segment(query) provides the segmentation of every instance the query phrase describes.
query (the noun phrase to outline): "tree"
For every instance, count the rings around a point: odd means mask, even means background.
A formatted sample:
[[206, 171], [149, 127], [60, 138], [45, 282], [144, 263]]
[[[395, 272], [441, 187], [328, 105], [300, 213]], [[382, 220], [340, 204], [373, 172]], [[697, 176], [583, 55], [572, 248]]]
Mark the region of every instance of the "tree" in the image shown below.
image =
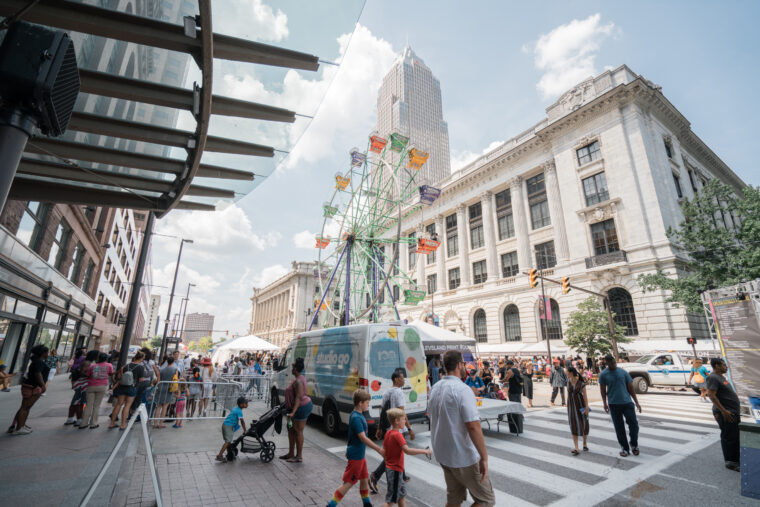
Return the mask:
[[664, 290], [668, 292], [666, 300], [677, 307], [682, 305], [690, 312], [702, 312], [700, 292], [760, 277], [760, 187], [747, 186], [738, 194], [716, 179], [711, 179], [691, 201], [682, 201], [683, 220], [676, 229], [669, 228], [667, 233], [677, 250], [686, 257], [677, 277], [672, 273], [666, 273], [660, 270], [653, 274], [640, 275], [637, 280], [644, 291]]
[[152, 350], [160, 348], [162, 344], [162, 337], [160, 337], [156, 336], [147, 341], [147, 347], [151, 349]]
[[213, 342], [211, 336], [206, 336], [201, 338], [197, 343], [198, 348], [196, 349], [203, 354], [207, 354], [209, 350], [213, 347]]
[[[566, 323], [564, 334], [566, 344], [590, 357], [608, 353], [612, 350], [612, 344], [607, 312], [596, 296], [591, 296], [578, 305], [578, 309], [570, 313]], [[618, 344], [630, 341], [624, 334], [626, 330], [625, 326], [614, 324], [616, 340]]]

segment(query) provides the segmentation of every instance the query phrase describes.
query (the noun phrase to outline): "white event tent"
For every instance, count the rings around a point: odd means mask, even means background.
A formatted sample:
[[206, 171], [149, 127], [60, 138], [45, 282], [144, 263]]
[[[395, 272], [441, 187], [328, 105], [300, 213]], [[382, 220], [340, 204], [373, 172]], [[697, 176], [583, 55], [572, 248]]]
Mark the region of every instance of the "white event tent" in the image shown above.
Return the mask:
[[281, 348], [255, 335], [249, 335], [237, 338], [227, 343], [220, 345], [212, 355], [212, 361], [215, 363], [220, 363], [237, 354], [243, 352], [279, 352]]
[[437, 354], [441, 354], [447, 350], [455, 349], [464, 352], [474, 352], [476, 345], [475, 339], [433, 325], [419, 320], [415, 320], [408, 323], [408, 326], [415, 328], [419, 334], [423, 345], [424, 351], [426, 355]]

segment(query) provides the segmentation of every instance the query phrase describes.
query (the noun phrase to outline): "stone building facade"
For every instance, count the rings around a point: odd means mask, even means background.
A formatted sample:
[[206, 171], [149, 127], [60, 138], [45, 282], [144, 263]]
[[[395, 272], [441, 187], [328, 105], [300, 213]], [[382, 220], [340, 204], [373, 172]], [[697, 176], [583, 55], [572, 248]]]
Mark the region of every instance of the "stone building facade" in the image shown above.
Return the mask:
[[[627, 327], [627, 334], [637, 339], [683, 339], [688, 336], [708, 337], [703, 315], [693, 315], [666, 303], [664, 292], [643, 293], [636, 280], [639, 275], [660, 269], [677, 277], [684, 258], [666, 236], [666, 230], [681, 223], [681, 201], [692, 198], [710, 178], [718, 178], [739, 192], [745, 184], [691, 129], [690, 123], [663, 94], [661, 88], [623, 65], [580, 83], [547, 108], [547, 117], [455, 173], [442, 183], [442, 196], [430, 207], [425, 207], [423, 222], [419, 210], [404, 221], [403, 228], [420, 236], [426, 231], [435, 231], [442, 243], [432, 260], [403, 245], [399, 265], [421, 286], [427, 285], [429, 294], [418, 306], [400, 306], [401, 317], [415, 320], [435, 311], [444, 327], [475, 337], [480, 343], [502, 344], [505, 350], [541, 340], [538, 291], [530, 287], [526, 271], [534, 266], [544, 268], [544, 275], [555, 280], [570, 276], [571, 284], [609, 295], [618, 321]], [[566, 318], [587, 295], [574, 290], [565, 296], [559, 286], [546, 283], [546, 295], [551, 298], [552, 319], [547, 322], [546, 331], [552, 339], [560, 339]], [[723, 217], [726, 227], [734, 227], [733, 217]]]
[[305, 331], [308, 327], [319, 298], [319, 285], [314, 275], [317, 262], [301, 262], [293, 261], [291, 271], [276, 280], [265, 287], [253, 289], [251, 319], [249, 329], [250, 333], [265, 339], [278, 346], [283, 347], [298, 333]]

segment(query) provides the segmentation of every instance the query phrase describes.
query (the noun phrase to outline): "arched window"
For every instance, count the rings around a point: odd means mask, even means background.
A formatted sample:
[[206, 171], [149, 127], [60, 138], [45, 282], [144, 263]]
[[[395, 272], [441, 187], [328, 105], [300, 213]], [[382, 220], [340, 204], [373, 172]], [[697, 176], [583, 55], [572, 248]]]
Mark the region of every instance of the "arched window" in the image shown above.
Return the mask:
[[541, 335], [541, 330], [539, 327], [539, 336], [544, 336], [551, 340], [562, 340], [562, 331], [559, 307], [556, 301], [550, 298], [551, 318], [546, 320], [541, 319], [542, 311], [541, 307], [538, 310], [538, 318], [539, 326], [545, 326], [544, 329], [545, 335]]
[[519, 317], [519, 311], [516, 305], [510, 303], [504, 310], [503, 315], [505, 334], [505, 341], [509, 342], [512, 341], [521, 341], [521, 331]]
[[486, 315], [484, 309], [478, 309], [475, 313], [473, 318], [474, 322], [474, 332], [477, 342], [487, 342], [487, 332]]
[[638, 331], [632, 298], [627, 290], [620, 288], [613, 288], [608, 291], [608, 296], [610, 304], [611, 310], [614, 314], [614, 319], [615, 323], [626, 327], [625, 336], [634, 336], [638, 335]]

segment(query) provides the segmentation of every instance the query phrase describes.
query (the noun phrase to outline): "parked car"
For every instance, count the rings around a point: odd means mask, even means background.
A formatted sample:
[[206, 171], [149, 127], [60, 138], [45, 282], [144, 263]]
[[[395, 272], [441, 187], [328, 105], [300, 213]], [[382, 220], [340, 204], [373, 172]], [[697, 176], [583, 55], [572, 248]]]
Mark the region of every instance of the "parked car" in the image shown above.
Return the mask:
[[272, 407], [278, 405], [284, 398], [285, 389], [292, 380], [291, 367], [296, 357], [304, 358], [305, 369], [303, 373], [307, 383], [307, 395], [312, 399], [314, 407], [313, 413], [323, 417], [325, 428], [328, 433], [334, 435], [340, 431], [340, 423], [346, 424], [353, 409], [352, 396], [356, 389], [365, 389], [371, 393], [371, 403], [368, 411], [365, 415], [370, 425], [374, 425], [380, 415], [383, 394], [392, 386], [391, 376], [396, 369], [403, 368], [406, 374], [406, 381], [403, 389], [405, 396], [405, 409], [410, 421], [424, 420], [427, 406], [427, 368], [420, 336], [414, 328], [400, 323], [362, 324], [324, 329], [302, 333], [292, 340], [285, 351], [278, 370], [273, 373], [271, 392]]
[[645, 394], [651, 386], [660, 387], [689, 387], [699, 392], [694, 386], [687, 384], [691, 373], [690, 357], [674, 352], [663, 352], [643, 356], [633, 362], [618, 363], [618, 367], [627, 371], [633, 379], [633, 386], [636, 393]]

